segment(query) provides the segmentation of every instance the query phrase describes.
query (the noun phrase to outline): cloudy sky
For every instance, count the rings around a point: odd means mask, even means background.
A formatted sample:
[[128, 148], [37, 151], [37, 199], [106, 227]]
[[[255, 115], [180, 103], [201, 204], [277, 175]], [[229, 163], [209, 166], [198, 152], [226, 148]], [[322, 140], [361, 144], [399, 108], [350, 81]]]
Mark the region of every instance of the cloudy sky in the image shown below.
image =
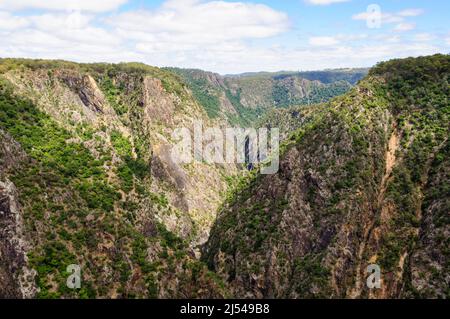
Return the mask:
[[54, 58], [84, 62], [105, 62], [138, 61], [157, 66], [174, 66], [206, 69], [224, 74], [254, 71], [311, 70], [328, 68], [370, 66], [379, 61], [392, 58], [450, 52], [450, 24], [448, 20], [450, 1], [446, 0], [245, 0], [236, 1], [216, 0], [0, 0], [0, 57]]

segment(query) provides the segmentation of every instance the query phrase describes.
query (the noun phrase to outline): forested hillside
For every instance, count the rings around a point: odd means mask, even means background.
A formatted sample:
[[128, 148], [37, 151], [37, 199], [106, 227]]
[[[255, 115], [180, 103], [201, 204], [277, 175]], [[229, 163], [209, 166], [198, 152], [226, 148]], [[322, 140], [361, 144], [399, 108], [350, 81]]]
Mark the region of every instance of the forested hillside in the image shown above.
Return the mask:
[[191, 89], [194, 95], [212, 119], [220, 117], [235, 125], [248, 126], [264, 116], [266, 112], [272, 109], [285, 108], [290, 106], [309, 105], [325, 102], [336, 96], [346, 93], [359, 80], [367, 73], [363, 70], [356, 69], [316, 72], [303, 72], [253, 73], [230, 76], [224, 76], [199, 70], [171, 68], [169, 69], [181, 76]]
[[[334, 99], [311, 114], [285, 112], [280, 114], [293, 122], [300, 121], [282, 148], [280, 170], [275, 176], [253, 175], [241, 181], [223, 206], [213, 228], [203, 256], [204, 261], [229, 284], [234, 296], [256, 298], [303, 298], [307, 297], [340, 298], [437, 298], [449, 298], [450, 190], [448, 147], [450, 102], [450, 56], [436, 55], [431, 57], [390, 61], [378, 65], [370, 71], [369, 75], [347, 94]], [[378, 264], [382, 272], [381, 289], [368, 289], [365, 283], [368, 264]]]

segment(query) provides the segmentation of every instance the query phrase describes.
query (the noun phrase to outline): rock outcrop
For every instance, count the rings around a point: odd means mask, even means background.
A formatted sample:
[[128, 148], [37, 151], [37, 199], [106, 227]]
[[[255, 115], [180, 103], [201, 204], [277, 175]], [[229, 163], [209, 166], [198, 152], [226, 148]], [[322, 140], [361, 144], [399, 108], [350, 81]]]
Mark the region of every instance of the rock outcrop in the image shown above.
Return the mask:
[[36, 271], [30, 267], [27, 254], [32, 248], [30, 242], [26, 236], [23, 214], [19, 203], [17, 191], [15, 186], [10, 180], [0, 181], [0, 298], [31, 298], [35, 297], [38, 290], [35, 283]]

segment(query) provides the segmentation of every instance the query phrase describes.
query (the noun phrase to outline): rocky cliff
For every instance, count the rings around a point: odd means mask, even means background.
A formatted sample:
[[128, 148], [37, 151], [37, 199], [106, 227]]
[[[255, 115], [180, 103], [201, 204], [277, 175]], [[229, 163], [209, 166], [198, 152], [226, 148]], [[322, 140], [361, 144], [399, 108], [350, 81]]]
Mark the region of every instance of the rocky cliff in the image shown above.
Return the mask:
[[[254, 174], [242, 181], [224, 205], [213, 228], [204, 253], [204, 261], [227, 282], [235, 296], [255, 298], [303, 298], [308, 297], [341, 298], [405, 298], [412, 297], [445, 298], [449, 296], [449, 189], [448, 169], [449, 97], [450, 56], [437, 55], [432, 57], [393, 61], [381, 64], [371, 70], [368, 76], [346, 95], [337, 98], [322, 107], [305, 123], [299, 124], [283, 147], [279, 172], [272, 176]], [[381, 289], [369, 289], [366, 284], [367, 266], [377, 264], [381, 270]]]
[[[203, 109], [191, 95], [187, 87], [169, 72], [139, 64], [105, 65], [84, 65], [59, 61], [7, 60], [0, 62], [1, 176], [0, 180], [1, 216], [1, 278], [0, 295], [6, 297], [80, 297], [223, 297], [226, 293], [219, 280], [196, 259], [197, 246], [206, 240], [223, 192], [227, 188], [226, 176], [232, 174], [233, 168], [197, 162], [187, 165], [174, 164], [168, 152], [173, 144], [172, 133], [176, 127], [191, 128], [194, 120], [204, 121], [206, 126], [223, 125], [211, 122]], [[67, 267], [73, 263], [81, 267], [82, 289], [70, 290], [65, 281], [69, 275]]]
[[[281, 298], [323, 297], [328, 298], [445, 298], [449, 296], [449, 120], [449, 55], [393, 61], [380, 64], [355, 86], [365, 71], [349, 70], [303, 73], [253, 74], [238, 76], [223, 76], [196, 70], [161, 69], [137, 63], [107, 64], [82, 64], [60, 61], [0, 59], [0, 298], [222, 298], [226, 297]], [[177, 142], [172, 135], [174, 129], [185, 127], [192, 133], [194, 121], [202, 121], [204, 126], [224, 128], [230, 125], [255, 126], [258, 118], [262, 127], [280, 127], [282, 141], [279, 173], [259, 176], [257, 169], [249, 171], [238, 165], [211, 164], [204, 161], [182, 164], [172, 160], [171, 147]], [[368, 289], [366, 267], [374, 264], [381, 268], [381, 289]], [[70, 264], [81, 268], [81, 288], [69, 289]]]

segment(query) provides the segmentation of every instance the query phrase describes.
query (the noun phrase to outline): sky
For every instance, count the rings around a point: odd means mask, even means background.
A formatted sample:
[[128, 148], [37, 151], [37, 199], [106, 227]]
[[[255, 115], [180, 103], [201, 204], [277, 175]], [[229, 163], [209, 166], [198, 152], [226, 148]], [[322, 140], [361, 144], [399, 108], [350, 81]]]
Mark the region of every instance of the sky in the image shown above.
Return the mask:
[[187, 68], [196, 68], [226, 74], [263, 71], [298, 70], [316, 70], [329, 68], [368, 67], [388, 59], [450, 52], [450, 1], [446, 0], [243, 0], [236, 1], [216, 0], [0, 0], [0, 57], [15, 57], [61, 59], [79, 62], [126, 62], [137, 61], [156, 66], [173, 66]]

